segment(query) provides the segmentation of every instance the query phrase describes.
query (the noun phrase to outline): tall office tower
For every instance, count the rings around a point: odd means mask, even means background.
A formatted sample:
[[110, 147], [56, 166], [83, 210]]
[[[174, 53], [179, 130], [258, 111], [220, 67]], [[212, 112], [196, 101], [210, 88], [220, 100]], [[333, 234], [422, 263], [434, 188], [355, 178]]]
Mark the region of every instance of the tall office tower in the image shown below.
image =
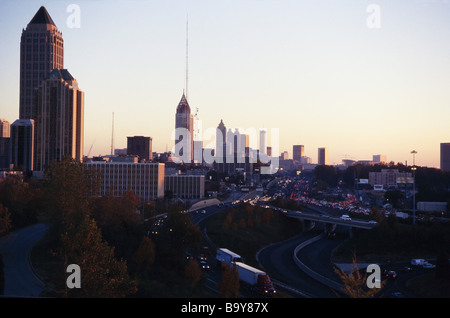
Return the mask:
[[127, 137], [127, 155], [134, 155], [139, 156], [139, 159], [142, 160], [148, 161], [152, 161], [153, 157], [152, 150], [152, 138], [150, 137], [139, 136], [136, 136], [132, 137]]
[[266, 153], [266, 142], [267, 130], [265, 129], [261, 129], [260, 132], [259, 149], [260, 156], [261, 155], [265, 155]]
[[441, 143], [440, 146], [440, 168], [441, 170], [450, 171], [450, 143]]
[[246, 157], [248, 157], [249, 151], [249, 135], [243, 134], [237, 129], [233, 132], [230, 128], [227, 133], [227, 162], [233, 162], [235, 163], [240, 162], [244, 162]]
[[5, 119], [0, 119], [0, 137], [6, 138], [10, 137], [10, 122]]
[[58, 29], [43, 5], [28, 24], [26, 28], [22, 31], [20, 47], [20, 85], [19, 108], [19, 119], [36, 119], [36, 111], [33, 105], [33, 100], [34, 90], [48, 75], [55, 68], [64, 69], [64, 53], [62, 33]]
[[293, 145], [293, 159], [294, 161], [298, 161], [300, 162], [302, 157], [304, 157], [304, 146], [302, 145]]
[[8, 121], [4, 119], [0, 119], [0, 169], [9, 169], [10, 159], [10, 125], [9, 121]]
[[41, 83], [35, 91], [36, 118], [35, 125], [34, 170], [41, 171], [53, 160], [61, 160], [64, 156], [68, 154], [77, 161], [81, 162], [83, 157], [84, 121], [84, 93], [78, 87], [78, 83], [66, 69], [54, 69]]
[[20, 119], [15, 121], [11, 126], [10, 148], [11, 162], [16, 168], [22, 168], [24, 172], [33, 171], [33, 163], [34, 133], [34, 121], [31, 119]]
[[178, 105], [176, 110], [175, 135], [175, 156], [180, 157], [181, 161], [189, 161], [183, 163], [191, 163], [193, 160], [193, 147], [194, 143], [193, 128], [193, 115], [191, 115], [191, 110], [187, 100], [184, 93]]
[[321, 165], [328, 165], [328, 149], [326, 148], [318, 148], [318, 164]]
[[216, 149], [215, 154], [217, 158], [216, 157], [216, 162], [220, 163], [225, 162], [224, 158], [225, 158], [226, 151], [226, 147], [227, 135], [226, 127], [224, 124], [222, 119], [216, 129]]

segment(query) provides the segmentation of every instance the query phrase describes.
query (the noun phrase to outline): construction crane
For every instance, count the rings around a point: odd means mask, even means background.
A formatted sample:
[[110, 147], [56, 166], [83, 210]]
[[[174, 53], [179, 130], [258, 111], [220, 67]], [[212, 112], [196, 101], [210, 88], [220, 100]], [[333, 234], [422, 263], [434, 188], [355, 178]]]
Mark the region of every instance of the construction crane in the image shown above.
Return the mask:
[[87, 155], [88, 159], [89, 157], [89, 156], [93, 147], [94, 142], [95, 144], [95, 139], [94, 141], [91, 145]]

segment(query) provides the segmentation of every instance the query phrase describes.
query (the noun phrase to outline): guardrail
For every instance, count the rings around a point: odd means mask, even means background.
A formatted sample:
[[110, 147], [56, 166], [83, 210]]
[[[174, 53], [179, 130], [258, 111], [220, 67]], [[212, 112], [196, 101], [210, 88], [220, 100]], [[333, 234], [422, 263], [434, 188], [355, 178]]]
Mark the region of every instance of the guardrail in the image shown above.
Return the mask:
[[300, 250], [309, 245], [319, 240], [324, 237], [324, 233], [321, 234], [306, 241], [298, 245], [295, 249], [293, 255], [293, 260], [296, 265], [304, 272], [309, 276], [314, 279], [320, 282], [341, 293], [345, 285], [339, 284], [339, 283], [321, 275], [308, 267], [298, 259], [297, 255]]

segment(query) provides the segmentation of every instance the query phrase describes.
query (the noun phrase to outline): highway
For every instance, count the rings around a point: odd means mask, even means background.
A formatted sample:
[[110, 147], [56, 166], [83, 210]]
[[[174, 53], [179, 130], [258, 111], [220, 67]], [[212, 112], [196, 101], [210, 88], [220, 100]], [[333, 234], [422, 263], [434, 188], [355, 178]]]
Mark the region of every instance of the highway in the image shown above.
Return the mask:
[[299, 291], [304, 297], [317, 298], [332, 298], [336, 297], [336, 293], [329, 287], [320, 283], [303, 272], [295, 263], [293, 259], [294, 249], [300, 244], [318, 235], [317, 233], [309, 232], [307, 233], [303, 233], [288, 240], [279, 243], [273, 244], [261, 250], [258, 255], [258, 259], [261, 267], [271, 275], [275, 279], [282, 282], [298, 292], [293, 294], [293, 296], [299, 295]]
[[32, 248], [47, 231], [48, 226], [44, 224], [37, 224], [22, 229], [1, 238], [0, 243], [0, 250], [3, 258], [4, 266], [4, 275], [5, 279], [4, 294], [5, 297], [39, 297], [44, 288], [44, 284], [37, 276], [34, 272], [29, 258], [29, 254]]

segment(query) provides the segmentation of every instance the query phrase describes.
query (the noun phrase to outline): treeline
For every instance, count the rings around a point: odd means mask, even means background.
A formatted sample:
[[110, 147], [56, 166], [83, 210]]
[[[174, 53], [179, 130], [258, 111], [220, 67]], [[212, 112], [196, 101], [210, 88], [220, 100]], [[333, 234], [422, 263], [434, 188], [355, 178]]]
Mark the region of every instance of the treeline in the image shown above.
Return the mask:
[[296, 200], [286, 199], [279, 196], [273, 201], [271, 203], [273, 206], [278, 207], [284, 209], [286, 209], [298, 211], [304, 211], [305, 206], [297, 201]]
[[[156, 236], [149, 237], [150, 222], [145, 222], [144, 217], [139, 211], [142, 207], [138, 198], [132, 192], [120, 197], [111, 196], [91, 196], [91, 193], [96, 193], [99, 185], [99, 175], [85, 170], [83, 165], [67, 157], [59, 162], [51, 165], [45, 172], [45, 179], [40, 182], [23, 182], [18, 178], [9, 178], [0, 185], [0, 235], [24, 226], [42, 222], [50, 224], [49, 230], [40, 244], [40, 250], [45, 254], [39, 257], [45, 260], [48, 286], [47, 297], [185, 297], [189, 294], [201, 290], [202, 273], [197, 263], [186, 260], [184, 252], [187, 247], [200, 249], [201, 234], [199, 229], [186, 215], [175, 212], [182, 208], [179, 204], [170, 205], [160, 202], [143, 206], [147, 214], [154, 214], [166, 207], [169, 212], [163, 230]], [[66, 269], [69, 264], [78, 264], [81, 269], [81, 288], [68, 289], [66, 285], [67, 274]]]
[[[361, 179], [369, 179], [369, 172], [381, 172], [382, 169], [397, 169], [401, 172], [412, 172], [411, 166], [407, 166], [400, 163], [396, 164], [392, 162], [390, 164], [366, 165], [357, 164], [349, 167], [344, 170], [341, 170], [333, 166], [317, 166], [314, 171], [314, 177], [323, 191], [330, 187], [336, 187], [341, 180], [345, 186], [352, 188], [356, 185], [354, 180]], [[429, 201], [450, 202], [450, 172], [438, 169], [425, 167], [417, 167], [415, 173], [416, 189], [418, 192], [416, 196], [416, 201]]]
[[378, 223], [375, 228], [369, 231], [365, 230], [354, 230], [352, 238], [343, 244], [336, 252], [335, 256], [349, 256], [354, 254], [358, 257], [363, 257], [367, 255], [378, 255], [387, 258], [393, 257], [401, 259], [422, 258], [432, 257], [435, 258], [443, 257], [447, 259], [450, 257], [450, 223], [431, 222], [424, 224], [407, 225], [403, 224], [392, 214], [387, 218], [378, 213], [374, 209], [373, 216]]

